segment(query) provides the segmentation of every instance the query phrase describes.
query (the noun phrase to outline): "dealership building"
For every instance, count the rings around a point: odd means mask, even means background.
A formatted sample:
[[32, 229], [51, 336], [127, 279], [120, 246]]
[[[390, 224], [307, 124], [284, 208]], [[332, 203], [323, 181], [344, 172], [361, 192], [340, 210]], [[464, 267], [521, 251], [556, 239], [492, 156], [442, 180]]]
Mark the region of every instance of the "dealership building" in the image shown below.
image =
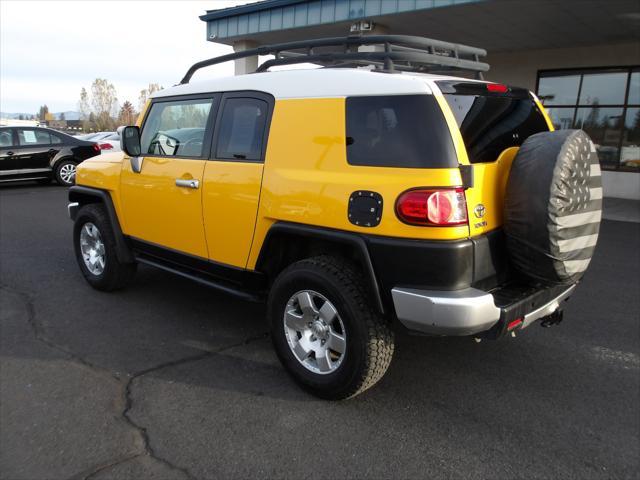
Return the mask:
[[[239, 51], [263, 45], [316, 38], [348, 35], [352, 33], [415, 35], [483, 48], [489, 53], [483, 60], [490, 64], [490, 70], [484, 75], [484, 79], [528, 88], [539, 95], [557, 128], [583, 128], [597, 145], [603, 172], [605, 196], [640, 200], [640, 2], [636, 0], [266, 0], [261, 2], [210, 11], [200, 17], [206, 24], [207, 40], [232, 46]], [[252, 73], [258, 66], [257, 56], [236, 60], [236, 74]]]

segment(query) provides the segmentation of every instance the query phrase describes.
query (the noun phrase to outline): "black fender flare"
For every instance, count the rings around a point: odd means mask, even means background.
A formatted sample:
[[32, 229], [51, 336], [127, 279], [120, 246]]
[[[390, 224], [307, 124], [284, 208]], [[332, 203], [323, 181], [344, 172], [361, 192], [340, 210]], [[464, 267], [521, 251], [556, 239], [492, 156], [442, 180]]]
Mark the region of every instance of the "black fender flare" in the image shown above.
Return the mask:
[[[95, 188], [75, 185], [69, 188], [69, 192], [68, 197], [70, 202], [77, 203], [81, 206], [92, 203], [101, 203], [105, 208], [114, 232], [116, 245], [116, 254], [120, 262], [125, 263], [132, 263], [136, 261], [132, 251], [125, 238], [120, 225], [113, 203], [110, 193], [107, 191]], [[71, 219], [75, 221], [77, 210], [73, 213], [70, 208], [70, 213]]]
[[359, 234], [334, 230], [326, 228], [287, 222], [277, 222], [271, 226], [262, 244], [261, 250], [256, 263], [256, 270], [261, 271], [266, 263], [273, 244], [279, 236], [315, 238], [331, 243], [338, 244], [352, 248], [359, 260], [367, 280], [368, 286], [374, 298], [377, 308], [382, 315], [386, 312], [379, 285], [366, 242]]

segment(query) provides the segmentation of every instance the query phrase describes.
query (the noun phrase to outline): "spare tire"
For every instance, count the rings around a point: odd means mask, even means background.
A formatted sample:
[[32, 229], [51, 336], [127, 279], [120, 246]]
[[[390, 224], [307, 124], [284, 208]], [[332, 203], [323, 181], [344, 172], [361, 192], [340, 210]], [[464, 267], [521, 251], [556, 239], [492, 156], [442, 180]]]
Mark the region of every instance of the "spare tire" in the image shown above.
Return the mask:
[[507, 185], [504, 212], [504, 225], [510, 262], [516, 271], [530, 280], [547, 285], [566, 285], [576, 283], [583, 275], [593, 255], [598, 238], [602, 208], [602, 189], [600, 167], [595, 145], [583, 130], [562, 130], [534, 134], [523, 143], [513, 162]]

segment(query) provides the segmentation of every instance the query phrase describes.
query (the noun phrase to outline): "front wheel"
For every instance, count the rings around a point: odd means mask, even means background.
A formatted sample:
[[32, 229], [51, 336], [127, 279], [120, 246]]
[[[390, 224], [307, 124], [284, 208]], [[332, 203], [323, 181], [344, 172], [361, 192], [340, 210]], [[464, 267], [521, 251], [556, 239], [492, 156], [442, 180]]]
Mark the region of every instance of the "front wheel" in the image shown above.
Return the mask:
[[63, 160], [57, 164], [55, 168], [55, 177], [57, 182], [62, 186], [71, 186], [75, 184], [76, 172], [77, 163], [71, 160]]
[[136, 263], [121, 263], [117, 256], [116, 249], [115, 236], [104, 207], [99, 204], [90, 204], [82, 207], [78, 212], [74, 226], [74, 245], [77, 262], [87, 282], [95, 289], [105, 291], [112, 291], [123, 287], [134, 277], [136, 270]]
[[283, 271], [275, 280], [269, 296], [268, 309], [274, 346], [281, 362], [297, 383], [318, 397], [334, 400], [344, 399], [358, 395], [378, 382], [387, 370], [392, 358], [394, 347], [394, 335], [387, 323], [376, 310], [356, 268], [343, 260], [328, 256], [321, 256], [296, 262]]

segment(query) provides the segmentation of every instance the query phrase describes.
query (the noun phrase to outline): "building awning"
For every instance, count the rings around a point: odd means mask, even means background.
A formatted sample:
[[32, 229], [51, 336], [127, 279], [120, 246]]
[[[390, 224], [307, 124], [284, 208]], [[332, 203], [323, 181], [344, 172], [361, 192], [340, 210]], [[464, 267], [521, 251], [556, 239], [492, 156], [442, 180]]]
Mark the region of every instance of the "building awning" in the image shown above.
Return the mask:
[[268, 44], [330, 36], [344, 36], [355, 21], [367, 19], [388, 28], [390, 33], [416, 35], [482, 47], [492, 52], [582, 46], [640, 41], [640, 8], [637, 0], [382, 0], [268, 0], [225, 9], [208, 11], [200, 18], [207, 23], [207, 40], [231, 45], [239, 41], [248, 40], [261, 44]]

